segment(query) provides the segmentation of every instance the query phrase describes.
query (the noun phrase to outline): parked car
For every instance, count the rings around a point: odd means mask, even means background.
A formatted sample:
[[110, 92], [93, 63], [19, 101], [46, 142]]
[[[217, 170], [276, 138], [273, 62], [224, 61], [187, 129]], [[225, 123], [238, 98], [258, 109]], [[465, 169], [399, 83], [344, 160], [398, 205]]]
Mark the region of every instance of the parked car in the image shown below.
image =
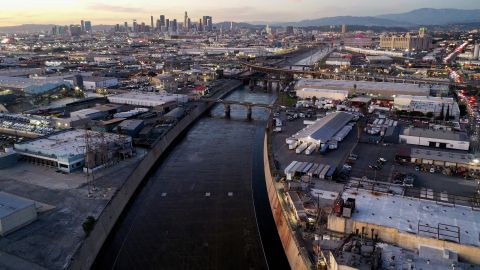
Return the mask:
[[429, 171], [431, 172], [429, 173], [435, 173], [436, 171], [434, 167], [431, 167]]
[[404, 177], [402, 185], [406, 187], [413, 187], [413, 184], [416, 179], [416, 176], [413, 174], [408, 174]]

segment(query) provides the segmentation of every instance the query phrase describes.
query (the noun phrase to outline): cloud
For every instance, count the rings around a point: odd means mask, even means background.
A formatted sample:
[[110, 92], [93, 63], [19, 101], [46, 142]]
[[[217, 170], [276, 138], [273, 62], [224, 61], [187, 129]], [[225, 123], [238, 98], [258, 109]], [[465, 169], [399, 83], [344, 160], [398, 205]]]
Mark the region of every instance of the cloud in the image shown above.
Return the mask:
[[130, 7], [129, 7], [114, 5], [104, 4], [98, 3], [100, 4], [93, 4], [89, 6], [89, 9], [92, 9], [96, 11], [107, 12], [126, 13], [136, 13], [149, 12], [142, 8]]

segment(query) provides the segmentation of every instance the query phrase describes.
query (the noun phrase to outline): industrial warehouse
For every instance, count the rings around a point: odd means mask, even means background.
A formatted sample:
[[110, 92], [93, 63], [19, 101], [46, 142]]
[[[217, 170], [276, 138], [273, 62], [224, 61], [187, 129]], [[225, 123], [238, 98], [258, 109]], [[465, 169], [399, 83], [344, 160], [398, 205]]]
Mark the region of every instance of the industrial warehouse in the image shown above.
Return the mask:
[[62, 80], [53, 79], [37, 78], [28, 78], [14, 77], [0, 76], [0, 89], [9, 89], [14, 90], [30, 95], [34, 95], [41, 94], [58, 89], [63, 86], [66, 86], [66, 83]]
[[452, 149], [468, 151], [469, 150], [470, 142], [468, 137], [466, 133], [462, 132], [458, 132], [442, 130], [437, 130], [417, 128], [405, 128], [400, 135], [399, 138], [400, 143], [404, 143], [414, 145], [418, 145], [431, 147], [435, 148]]
[[337, 143], [344, 139], [352, 129], [352, 125], [346, 125], [354, 119], [354, 115], [344, 112], [335, 112], [330, 114], [329, 114], [298, 132], [286, 140], [286, 142], [292, 150], [296, 148], [296, 153], [299, 154], [305, 151], [305, 154], [309, 155], [319, 147], [321, 147], [320, 152], [324, 154], [328, 148], [333, 149], [337, 148]]
[[408, 83], [401, 83], [403, 84], [388, 82], [351, 81], [335, 80], [305, 79], [301, 79], [295, 84], [295, 89], [299, 90], [307, 88], [319, 89], [323, 89], [323, 91], [317, 93], [321, 94], [326, 90], [347, 90], [350, 95], [367, 94], [387, 98], [392, 98], [393, 96], [400, 95], [429, 96], [431, 90], [448, 93], [448, 87], [437, 85], [423, 85]]
[[416, 96], [406, 95], [399, 95], [394, 98], [394, 105], [395, 109], [403, 111], [411, 111], [420, 112], [426, 114], [431, 113], [433, 116], [438, 117], [449, 118], [446, 120], [454, 119], [458, 119], [460, 115], [460, 110], [457, 102], [453, 98], [449, 97]]
[[[88, 168], [96, 168], [112, 161], [126, 158], [132, 156], [133, 147], [131, 137], [123, 135], [82, 130], [66, 130], [47, 136], [41, 137], [26, 142], [14, 144], [15, 150], [24, 159], [35, 163], [54, 167], [61, 171], [69, 173], [75, 170], [80, 169], [84, 166], [88, 166]], [[86, 159], [88, 154], [88, 162]]]
[[[451, 202], [450, 195], [438, 202], [428, 199], [416, 199], [389, 194], [375, 193], [359, 189], [346, 189], [341, 196], [345, 200], [355, 200], [355, 211], [347, 216], [340, 208], [339, 215], [328, 215], [328, 229], [337, 232], [347, 234], [365, 232], [371, 236], [407, 249], [421, 249], [426, 246], [440, 251], [444, 259], [448, 259], [451, 265], [458, 263], [459, 258], [474, 263], [479, 263], [480, 243], [480, 231], [477, 225], [480, 221], [480, 217], [472, 207], [461, 206]], [[392, 209], [397, 209], [393, 213]]]
[[126, 104], [138, 106], [152, 107], [159, 106], [163, 105], [170, 102], [184, 103], [188, 102], [188, 96], [184, 95], [176, 94], [167, 94], [152, 92], [127, 92], [129, 93], [117, 94], [119, 95], [108, 96], [108, 100], [112, 103], [121, 104]]

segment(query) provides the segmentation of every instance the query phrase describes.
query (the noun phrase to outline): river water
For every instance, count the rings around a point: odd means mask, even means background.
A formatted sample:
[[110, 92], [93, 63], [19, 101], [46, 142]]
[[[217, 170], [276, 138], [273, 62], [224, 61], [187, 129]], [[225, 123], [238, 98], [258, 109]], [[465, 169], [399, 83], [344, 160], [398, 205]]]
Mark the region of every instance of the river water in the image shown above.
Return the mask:
[[[263, 136], [268, 114], [265, 109], [253, 108], [253, 121], [246, 121], [246, 110], [239, 106], [232, 106], [230, 119], [224, 119], [223, 105], [213, 107], [209, 116], [205, 116], [195, 123], [178, 143], [163, 159], [133, 199], [112, 232], [91, 269], [288, 269], [288, 262], [282, 248], [269, 206], [263, 171]], [[274, 99], [274, 95], [261, 92], [252, 92], [243, 86], [224, 99], [257, 103], [271, 103]]]

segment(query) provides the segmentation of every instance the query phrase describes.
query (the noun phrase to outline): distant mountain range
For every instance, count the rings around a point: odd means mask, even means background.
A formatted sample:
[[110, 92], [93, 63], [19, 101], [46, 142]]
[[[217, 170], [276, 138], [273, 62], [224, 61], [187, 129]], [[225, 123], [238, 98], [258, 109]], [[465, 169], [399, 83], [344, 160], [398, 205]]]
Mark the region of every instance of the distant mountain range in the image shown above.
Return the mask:
[[[480, 22], [480, 9], [471, 10], [455, 9], [443, 9], [423, 8], [408, 12], [395, 14], [390, 14], [374, 16], [339, 16], [305, 20], [294, 22], [270, 22], [234, 23], [235, 28], [249, 27], [254, 28], [268, 24], [272, 26], [318, 27], [322, 26], [348, 24], [346, 25], [370, 26], [393, 27], [414, 27], [427, 25], [430, 26], [443, 26], [453, 24], [461, 24], [476, 23]], [[53, 24], [24, 24], [24, 25], [0, 27], [0, 33], [26, 33], [51, 31]], [[229, 29], [231, 24], [230, 22], [220, 22], [215, 24], [218, 28]], [[114, 26], [108, 25], [94, 25], [94, 30], [108, 30]]]
[[271, 23], [271, 25], [285, 26], [290, 25], [298, 27], [337, 25], [343, 24], [352, 25], [379, 26], [392, 27], [410, 27], [424, 25], [441, 25], [456, 24], [476, 22], [480, 22], [480, 10], [444, 9], [423, 8], [404, 13], [380, 15], [376, 16], [342, 16], [328, 17], [316, 19], [293, 22]]

